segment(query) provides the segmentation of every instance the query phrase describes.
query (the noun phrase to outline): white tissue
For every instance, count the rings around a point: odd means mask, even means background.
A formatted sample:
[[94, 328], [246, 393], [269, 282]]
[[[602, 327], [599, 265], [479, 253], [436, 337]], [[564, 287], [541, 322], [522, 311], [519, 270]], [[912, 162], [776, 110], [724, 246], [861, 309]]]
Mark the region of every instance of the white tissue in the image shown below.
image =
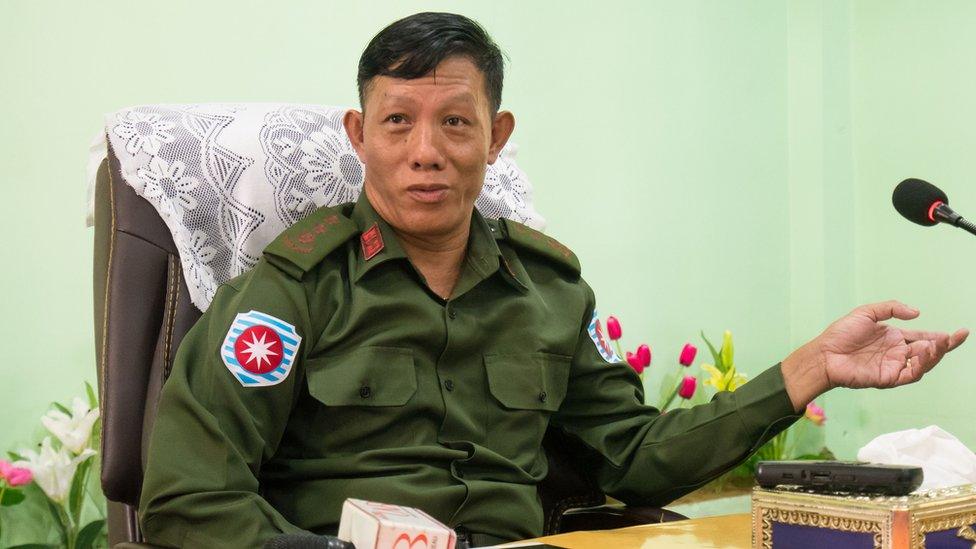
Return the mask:
[[924, 480], [918, 491], [943, 488], [965, 484], [976, 483], [976, 455], [955, 437], [937, 426], [933, 425], [920, 429], [912, 429], [884, 434], [877, 437], [859, 450], [857, 456], [858, 460], [885, 464], [919, 466], [923, 468]]

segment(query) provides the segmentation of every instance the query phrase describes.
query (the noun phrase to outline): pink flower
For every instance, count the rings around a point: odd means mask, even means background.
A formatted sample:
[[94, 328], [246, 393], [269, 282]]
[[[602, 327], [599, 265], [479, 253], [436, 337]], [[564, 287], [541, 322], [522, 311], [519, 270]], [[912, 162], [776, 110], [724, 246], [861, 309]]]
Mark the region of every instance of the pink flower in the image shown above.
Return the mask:
[[606, 324], [608, 335], [611, 340], [615, 341], [621, 338], [622, 334], [622, 329], [619, 322], [617, 318], [613, 316], [609, 316], [607, 319]]
[[29, 469], [14, 467], [6, 477], [8, 483], [12, 488], [30, 483], [33, 479], [32, 473]]
[[8, 462], [0, 459], [0, 477], [6, 480], [7, 484], [12, 487], [15, 487], [27, 484], [33, 480], [33, 476], [30, 470], [25, 468], [15, 467]]
[[684, 366], [690, 366], [693, 362], [696, 356], [697, 352], [697, 348], [693, 345], [689, 343], [686, 343], [681, 351], [679, 359], [679, 363]]
[[643, 344], [638, 347], [637, 352], [637, 356], [641, 363], [642, 367], [646, 367], [650, 365], [652, 358], [650, 346]]
[[697, 379], [693, 376], [685, 376], [682, 381], [678, 393], [679, 396], [685, 399], [690, 399], [694, 394], [696, 389], [697, 383]]
[[632, 353], [628, 351], [626, 354], [626, 360], [628, 363], [637, 374], [642, 374], [645, 367], [641, 362], [639, 356]]
[[806, 406], [805, 417], [818, 426], [822, 426], [826, 420], [824, 409], [812, 402], [811, 402]]

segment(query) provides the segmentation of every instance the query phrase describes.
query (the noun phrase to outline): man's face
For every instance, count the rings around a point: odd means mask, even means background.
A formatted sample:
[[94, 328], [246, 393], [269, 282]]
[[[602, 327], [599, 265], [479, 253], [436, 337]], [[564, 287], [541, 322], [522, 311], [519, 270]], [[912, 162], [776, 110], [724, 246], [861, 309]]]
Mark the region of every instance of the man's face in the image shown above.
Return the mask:
[[500, 113], [493, 118], [481, 71], [467, 57], [451, 57], [440, 63], [430, 74], [411, 80], [382, 76], [373, 77], [364, 97], [364, 113], [348, 111], [344, 120], [347, 132], [366, 169], [365, 192], [377, 212], [399, 232], [423, 238], [443, 238], [466, 233], [475, 201], [481, 189], [487, 165], [494, 162], [515, 125], [511, 113]]

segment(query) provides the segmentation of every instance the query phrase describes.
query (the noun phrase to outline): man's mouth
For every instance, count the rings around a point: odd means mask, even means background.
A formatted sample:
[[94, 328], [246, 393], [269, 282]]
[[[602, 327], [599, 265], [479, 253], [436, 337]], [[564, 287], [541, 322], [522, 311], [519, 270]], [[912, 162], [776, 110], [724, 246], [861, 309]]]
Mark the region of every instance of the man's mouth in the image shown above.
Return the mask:
[[448, 185], [430, 184], [428, 185], [412, 185], [407, 188], [407, 194], [419, 202], [428, 203], [436, 203], [444, 200], [447, 196], [449, 189]]

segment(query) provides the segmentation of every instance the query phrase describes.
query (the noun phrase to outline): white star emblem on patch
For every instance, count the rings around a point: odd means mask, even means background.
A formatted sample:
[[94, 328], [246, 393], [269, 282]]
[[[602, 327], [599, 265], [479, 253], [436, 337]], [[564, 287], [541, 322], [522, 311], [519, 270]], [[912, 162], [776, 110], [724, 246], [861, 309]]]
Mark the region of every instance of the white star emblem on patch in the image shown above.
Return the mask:
[[253, 361], [257, 361], [256, 367], [261, 369], [263, 361], [271, 364], [269, 357], [274, 357], [280, 354], [270, 348], [279, 343], [276, 341], [266, 341], [266, 334], [261, 334], [260, 341], [256, 332], [252, 332], [250, 335], [252, 339], [249, 341], [242, 341], [246, 347], [242, 352], [250, 355], [245, 364], [249, 364]]

